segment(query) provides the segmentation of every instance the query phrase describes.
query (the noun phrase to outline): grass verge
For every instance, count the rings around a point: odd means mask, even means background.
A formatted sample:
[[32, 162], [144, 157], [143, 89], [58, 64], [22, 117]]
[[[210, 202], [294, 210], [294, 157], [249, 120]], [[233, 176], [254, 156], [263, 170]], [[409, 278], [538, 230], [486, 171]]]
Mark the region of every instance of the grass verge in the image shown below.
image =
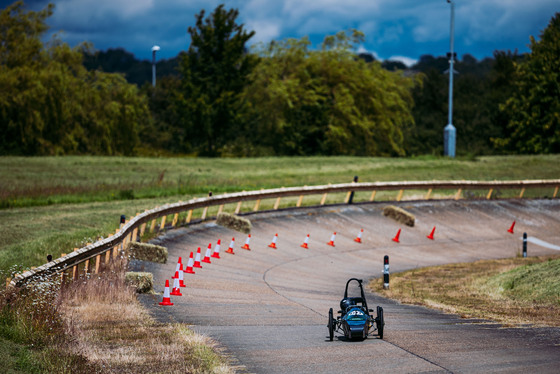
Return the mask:
[[12, 373], [169, 373], [179, 372], [200, 373], [230, 373], [234, 372], [220, 355], [215, 343], [208, 338], [194, 333], [182, 324], [157, 324], [137, 300], [134, 288], [127, 285], [123, 266], [117, 262], [109, 270], [88, 279], [61, 285], [58, 277], [40, 280], [20, 289], [11, 288], [0, 290], [0, 356], [3, 372]]
[[151, 373], [162, 372], [173, 373], [177, 372], [202, 373], [234, 373], [217, 351], [216, 345], [208, 338], [194, 333], [182, 324], [163, 324], [155, 322], [137, 300], [134, 289], [126, 284], [123, 270], [117, 268], [117, 271], [105, 272], [84, 282], [74, 282], [62, 290], [62, 315], [76, 343], [73, 347], [74, 352], [81, 354], [90, 362], [110, 373]]
[[464, 318], [477, 318], [493, 320], [511, 326], [526, 324], [537, 326], [560, 326], [560, 255], [523, 258], [514, 258], [495, 260], [483, 260], [472, 263], [461, 263], [411, 270], [390, 275], [390, 290], [383, 290], [383, 279], [372, 280], [369, 285], [372, 290], [382, 295], [408, 304], [421, 305], [457, 314]]
[[72, 341], [66, 331], [64, 322], [60, 310], [60, 282], [55, 278], [46, 278], [34, 282], [22, 288], [5, 288], [0, 290], [0, 357], [4, 373], [99, 373], [100, 369], [86, 360], [79, 352], [70, 352]]

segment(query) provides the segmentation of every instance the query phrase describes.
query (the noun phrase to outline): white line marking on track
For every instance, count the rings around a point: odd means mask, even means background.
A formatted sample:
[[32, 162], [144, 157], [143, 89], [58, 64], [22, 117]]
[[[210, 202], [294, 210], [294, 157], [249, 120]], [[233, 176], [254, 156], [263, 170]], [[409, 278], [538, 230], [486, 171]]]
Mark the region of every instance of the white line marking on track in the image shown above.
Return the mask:
[[[527, 241], [545, 248], [556, 250], [560, 250], [560, 246], [552, 244], [537, 238], [532, 237], [528, 237], [527, 240]], [[523, 238], [520, 239], [523, 240]]]

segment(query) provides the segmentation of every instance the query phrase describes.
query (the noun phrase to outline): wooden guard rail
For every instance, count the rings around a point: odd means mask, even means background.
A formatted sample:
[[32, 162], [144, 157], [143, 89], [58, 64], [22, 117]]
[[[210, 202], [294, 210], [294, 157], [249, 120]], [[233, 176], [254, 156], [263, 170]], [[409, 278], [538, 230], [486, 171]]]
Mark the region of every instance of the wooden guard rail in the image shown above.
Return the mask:
[[178, 213], [188, 212], [185, 224], [190, 224], [193, 210], [198, 209], [203, 209], [201, 220], [207, 219], [208, 208], [212, 206], [219, 206], [218, 213], [222, 211], [225, 204], [237, 203], [235, 214], [240, 213], [242, 201], [256, 201], [253, 211], [259, 210], [261, 200], [276, 198], [273, 210], [279, 209], [280, 198], [298, 196], [296, 207], [300, 207], [305, 195], [322, 195], [320, 206], [325, 205], [327, 194], [347, 192], [346, 199], [347, 202], [351, 192], [372, 191], [370, 201], [374, 201], [376, 192], [381, 191], [399, 191], [396, 201], [402, 199], [405, 190], [428, 190], [423, 199], [429, 200], [433, 190], [458, 190], [453, 197], [460, 200], [462, 191], [467, 190], [490, 190], [485, 198], [490, 199], [494, 190], [503, 189], [520, 189], [519, 198], [522, 198], [527, 188], [555, 188], [552, 197], [556, 198], [560, 185], [560, 179], [553, 180], [495, 181], [419, 181], [397, 182], [353, 183], [330, 185], [282, 188], [227, 194], [203, 198], [196, 198], [189, 201], [169, 204], [152, 209], [138, 215], [123, 225], [114, 235], [86, 246], [43, 265], [15, 276], [10, 285], [21, 286], [32, 279], [55, 273], [62, 273], [72, 270], [73, 277], [76, 278], [78, 266], [83, 263], [86, 270], [90, 269], [90, 261], [95, 261], [95, 271], [98, 271], [102, 255], [105, 255], [105, 263], [116, 256], [119, 250], [131, 241], [135, 241], [138, 235], [142, 235], [148, 223], [150, 232], [155, 229], [157, 219], [161, 218], [159, 229], [164, 229], [167, 216], [173, 215], [172, 227], [177, 224]]

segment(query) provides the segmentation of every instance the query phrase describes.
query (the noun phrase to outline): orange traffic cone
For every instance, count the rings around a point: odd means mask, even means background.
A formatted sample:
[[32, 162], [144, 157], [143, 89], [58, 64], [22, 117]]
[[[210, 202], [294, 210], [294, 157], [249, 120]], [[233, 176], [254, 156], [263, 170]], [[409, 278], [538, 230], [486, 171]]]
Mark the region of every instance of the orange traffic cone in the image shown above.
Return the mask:
[[[180, 267], [181, 264], [182, 266], [182, 259], [183, 258], [179, 257], [176, 267], [176, 272], [179, 271]], [[172, 278], [173, 280], [175, 276], [173, 276]]]
[[242, 249], [250, 250], [250, 244], [249, 246], [250, 242], [251, 236], [249, 233], [248, 235], [245, 243], [242, 247]]
[[174, 305], [172, 304], [170, 300], [169, 281], [170, 280], [166, 280], [166, 281], [163, 298], [162, 302], [159, 303], [159, 305], [170, 306]]
[[193, 256], [193, 252], [191, 251], [189, 259], [187, 264], [187, 268], [184, 273], [195, 274], [194, 270], [193, 269], [193, 263], [194, 265]]
[[514, 228], [516, 221], [514, 220], [511, 226], [507, 231], [512, 234], [514, 234]]
[[397, 232], [397, 233], [393, 239], [392, 237], [392, 240], [398, 243], [399, 243], [399, 239], [401, 231], [400, 227], [398, 231]]
[[427, 237], [429, 239], [434, 240], [434, 235], [436, 227], [434, 226], [431, 232]]
[[198, 268], [202, 268], [201, 263], [201, 251], [200, 247], [198, 247], [193, 267]]
[[270, 243], [268, 247], [275, 249], [277, 249], [276, 242], [277, 242], [278, 234], [276, 233], [272, 240], [271, 245]]
[[308, 244], [310, 235], [308, 233], [303, 243], [300, 247], [307, 249], [308, 249]]
[[220, 258], [220, 253], [219, 255], [220, 249], [221, 241], [222, 240], [218, 239], [217, 243], [214, 249], [214, 251], [211, 257], [214, 258]]
[[233, 249], [235, 242], [235, 238], [232, 238], [232, 239], [228, 248], [226, 251], [226, 253], [235, 254]]
[[364, 230], [362, 229], [361, 229], [358, 235], [354, 240], [354, 241], [358, 243], [362, 243], [362, 239], [361, 241], [362, 235]]
[[211, 263], [210, 257], [211, 253], [211, 244], [210, 242], [206, 251], [204, 259], [201, 261], [207, 263]]
[[334, 232], [331, 237], [331, 239], [327, 244], [331, 246], [335, 247], [334, 240], [335, 240], [336, 232]]
[[180, 293], [179, 277], [178, 272], [176, 272], [174, 280], [174, 283], [173, 288], [170, 294], [171, 295], [178, 296], [182, 296], [181, 291]]
[[186, 287], [186, 285], [184, 283], [184, 276], [183, 265], [181, 262], [180, 266], [180, 270], [178, 271], [179, 281], [179, 286], [182, 287]]

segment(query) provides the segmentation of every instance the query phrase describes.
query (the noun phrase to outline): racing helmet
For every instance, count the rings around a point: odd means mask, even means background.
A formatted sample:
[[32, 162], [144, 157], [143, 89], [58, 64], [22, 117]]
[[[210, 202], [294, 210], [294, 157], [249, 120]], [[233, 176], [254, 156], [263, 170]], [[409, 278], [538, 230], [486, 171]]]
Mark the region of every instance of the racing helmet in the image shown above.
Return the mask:
[[346, 311], [349, 307], [356, 305], [356, 304], [353, 299], [349, 298], [343, 298], [340, 303], [340, 307], [342, 311]]

